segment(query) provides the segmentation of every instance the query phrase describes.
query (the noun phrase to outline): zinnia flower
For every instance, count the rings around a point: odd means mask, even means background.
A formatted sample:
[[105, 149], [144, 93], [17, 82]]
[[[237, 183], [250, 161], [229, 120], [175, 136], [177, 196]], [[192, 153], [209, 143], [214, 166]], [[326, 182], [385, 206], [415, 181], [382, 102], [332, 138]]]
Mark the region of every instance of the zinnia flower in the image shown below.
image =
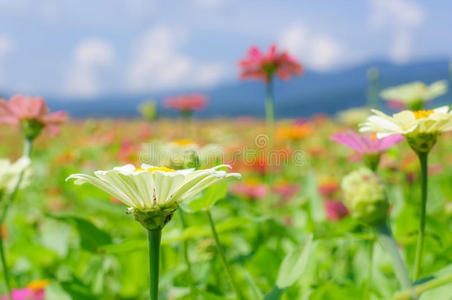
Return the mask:
[[417, 152], [428, 152], [435, 144], [437, 135], [443, 132], [452, 130], [452, 113], [449, 112], [449, 106], [445, 106], [432, 110], [410, 111], [406, 110], [395, 114], [391, 117], [377, 110], [372, 110], [375, 115], [369, 117], [360, 127], [360, 131], [365, 132], [375, 132], [378, 138], [382, 138], [387, 136], [400, 134], [404, 135], [412, 148]]
[[403, 135], [393, 135], [378, 139], [375, 134], [370, 134], [362, 135], [351, 130], [349, 130], [343, 133], [339, 132], [334, 133], [330, 138], [330, 140], [341, 144], [349, 147], [362, 154], [376, 154], [381, 153], [385, 151], [393, 146], [403, 140]]
[[67, 113], [60, 111], [49, 113], [49, 109], [46, 104], [43, 98], [39, 97], [25, 97], [21, 95], [14, 96], [8, 101], [0, 99], [0, 123], [7, 123], [19, 126], [21, 126], [26, 137], [32, 139], [38, 136], [42, 129], [46, 129], [49, 133], [54, 136], [58, 134], [60, 130], [60, 125], [66, 121], [68, 117]]
[[209, 187], [216, 184], [241, 178], [241, 175], [237, 173], [229, 173], [218, 169], [229, 166], [225, 165], [220, 165], [210, 169], [200, 170], [189, 169], [175, 170], [163, 167], [155, 167], [145, 164], [138, 168], [130, 164], [107, 171], [94, 171], [95, 176], [83, 174], [73, 174], [65, 180], [76, 179], [74, 183], [79, 185], [85, 183], [89, 183], [111, 195], [130, 207], [130, 211], [134, 213], [136, 219], [146, 228], [150, 230], [157, 228], [161, 228], [170, 220], [172, 215], [180, 203]]
[[390, 106], [395, 107], [401, 107], [405, 108], [407, 107], [413, 110], [417, 110], [422, 109], [425, 103], [446, 93], [448, 88], [446, 79], [441, 81], [437, 81], [428, 86], [421, 82], [415, 82], [394, 87], [383, 90], [381, 94], [381, 97], [389, 101]]
[[242, 79], [251, 79], [260, 80], [268, 82], [272, 79], [273, 75], [277, 75], [280, 79], [286, 80], [295, 75], [300, 75], [304, 72], [302, 66], [291, 56], [286, 52], [278, 52], [276, 45], [272, 44], [269, 48], [268, 53], [264, 54], [258, 48], [254, 46], [249, 49], [247, 56], [245, 59], [239, 61], [239, 67], [243, 70], [239, 77]]
[[207, 103], [207, 97], [201, 94], [193, 94], [191, 95], [182, 95], [175, 97], [166, 98], [164, 101], [164, 105], [166, 108], [175, 109], [185, 113], [189, 113], [200, 110], [206, 107]]
[[[13, 191], [19, 180], [20, 175], [30, 164], [30, 159], [27, 157], [22, 157], [14, 163], [12, 163], [7, 159], [0, 159], [0, 199], [3, 194], [11, 194]], [[28, 184], [27, 173], [25, 173], [24, 176], [26, 178], [22, 178], [19, 188], [22, 188]]]
[[332, 221], [338, 221], [349, 215], [349, 212], [347, 208], [343, 203], [342, 201], [332, 200], [324, 200], [324, 205], [326, 213], [328, 219]]
[[230, 193], [237, 196], [246, 198], [252, 200], [257, 200], [257, 199], [265, 197], [268, 193], [268, 189], [266, 185], [253, 178], [249, 178], [243, 182], [237, 183], [231, 186]]

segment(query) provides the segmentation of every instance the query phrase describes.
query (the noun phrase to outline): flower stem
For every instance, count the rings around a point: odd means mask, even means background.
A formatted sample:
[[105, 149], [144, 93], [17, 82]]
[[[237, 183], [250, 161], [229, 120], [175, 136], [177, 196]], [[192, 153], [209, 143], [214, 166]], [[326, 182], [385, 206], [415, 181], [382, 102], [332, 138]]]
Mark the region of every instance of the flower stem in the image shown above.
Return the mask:
[[224, 251], [218, 236], [212, 216], [210, 209], [206, 211], [208, 217], [212, 233], [213, 234], [218, 252], [223, 262], [227, 275], [228, 276], [232, 287], [235, 293], [237, 298], [242, 299], [242, 297], [239, 289], [232, 275], [232, 273], [228, 263], [225, 256]]
[[[187, 269], [188, 275], [190, 279], [190, 285], [191, 297], [195, 297], [194, 289], [195, 281], [192, 274], [192, 270], [191, 263], [189, 259], [188, 250], [188, 243], [185, 239], [182, 244], [183, 248], [183, 253], [184, 259]], [[185, 229], [186, 225], [183, 212], [181, 209], [178, 209], [181, 222], [183, 229]]]
[[[418, 285], [416, 285], [414, 289], [417, 296], [421, 295], [424, 292], [430, 289], [432, 289], [441, 286], [450, 282], [452, 282], [452, 274], [448, 275], [440, 278], [434, 279]], [[405, 290], [396, 294], [393, 299], [396, 300], [402, 300], [409, 299], [411, 294], [409, 290]]]
[[150, 271], [150, 300], [158, 300], [159, 272], [159, 257], [161, 237], [161, 229], [156, 229], [154, 230], [148, 230], [149, 253]]
[[374, 244], [374, 240], [370, 240], [369, 243], [369, 260], [367, 279], [364, 290], [365, 292], [365, 299], [369, 300], [371, 295], [370, 291], [372, 279], [373, 269], [373, 256]]
[[[6, 260], [4, 250], [4, 244], [3, 235], [0, 231], [0, 255], [2, 266], [3, 272], [4, 274], [5, 284], [7, 291], [8, 299], [11, 300], [12, 300], [11, 289], [9, 274], [8, 268], [6, 264]], [[1, 227], [0, 229], [1, 231]]]
[[423, 258], [423, 252], [425, 231], [426, 215], [427, 196], [428, 178], [428, 152], [417, 152], [420, 164], [421, 172], [421, 214], [419, 228], [418, 238], [417, 243], [415, 263], [414, 276], [414, 280], [418, 279], [421, 273], [421, 270]]
[[[8, 210], [10, 206], [14, 200], [18, 192], [24, 176], [25, 169], [20, 173], [16, 183], [8, 199], [6, 199], [0, 217], [0, 230], [3, 231], [3, 228], [7, 214]], [[8, 299], [12, 300], [10, 279], [9, 275], [8, 268], [6, 261], [6, 258], [3, 233], [0, 231], [0, 257], [3, 271], [4, 275], [5, 285], [7, 289]], [[24, 151], [23, 156], [30, 157], [32, 149], [32, 143], [33, 139], [26, 138], [24, 142]]]
[[[392, 235], [391, 230], [387, 223], [385, 222], [375, 227], [376, 232], [379, 240], [386, 253], [390, 256], [396, 276], [401, 285], [402, 289], [412, 290], [412, 285], [407, 269], [406, 265], [403, 259], [400, 254], [397, 244]], [[414, 293], [411, 298], [416, 299]]]
[[266, 122], [268, 141], [267, 156], [268, 180], [271, 184], [272, 180], [272, 161], [271, 157], [274, 146], [275, 124], [274, 117], [274, 104], [273, 85], [273, 81], [271, 78], [266, 84], [266, 97], [265, 104], [266, 118]]

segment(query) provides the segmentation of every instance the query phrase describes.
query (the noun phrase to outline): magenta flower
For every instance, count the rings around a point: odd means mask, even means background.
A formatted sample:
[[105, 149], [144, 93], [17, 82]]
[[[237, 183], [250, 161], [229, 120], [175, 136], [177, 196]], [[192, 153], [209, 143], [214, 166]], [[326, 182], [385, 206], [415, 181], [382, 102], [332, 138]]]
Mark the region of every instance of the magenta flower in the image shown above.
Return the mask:
[[375, 135], [368, 135], [370, 134], [362, 135], [350, 130], [343, 133], [339, 132], [334, 133], [330, 138], [330, 140], [344, 145], [349, 147], [362, 154], [380, 154], [393, 146], [403, 140], [403, 135], [394, 135], [379, 139], [377, 139]]
[[37, 136], [43, 128], [50, 134], [54, 136], [58, 134], [60, 130], [60, 125], [66, 121], [68, 117], [67, 113], [63, 111], [58, 111], [51, 114], [43, 98], [39, 97], [25, 97], [21, 95], [14, 95], [8, 102], [0, 98], [0, 123], [6, 123], [21, 126], [26, 135], [34, 135], [33, 138]]
[[249, 79], [262, 80], [268, 83], [272, 78], [275, 75], [284, 80], [288, 80], [292, 75], [301, 75], [303, 72], [303, 67], [291, 56], [287, 52], [281, 51], [283, 52], [278, 51], [276, 45], [272, 44], [269, 48], [268, 52], [266, 53], [261, 52], [257, 47], [253, 46], [249, 49], [246, 58], [239, 61], [239, 66], [242, 71], [240, 75], [240, 79]]
[[266, 185], [258, 182], [256, 180], [250, 179], [249, 180], [242, 182], [237, 183], [231, 186], [230, 192], [233, 196], [234, 195], [252, 200], [257, 200], [257, 199], [265, 197], [268, 193], [268, 189]]
[[[45, 293], [44, 289], [34, 290], [30, 288], [25, 288], [21, 289], [18, 289], [12, 290], [12, 300], [44, 300], [45, 298]], [[6, 295], [2, 295], [2, 300], [8, 300], [8, 296]]]
[[349, 215], [349, 212], [347, 208], [343, 203], [342, 201], [332, 200], [324, 200], [324, 205], [326, 213], [328, 219], [334, 221], [338, 221]]

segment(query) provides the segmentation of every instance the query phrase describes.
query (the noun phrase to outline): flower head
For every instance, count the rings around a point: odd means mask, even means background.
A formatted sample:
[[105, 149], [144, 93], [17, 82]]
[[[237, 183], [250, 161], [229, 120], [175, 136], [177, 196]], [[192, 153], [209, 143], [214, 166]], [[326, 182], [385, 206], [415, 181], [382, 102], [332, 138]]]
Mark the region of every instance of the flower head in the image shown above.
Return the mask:
[[452, 130], [452, 114], [449, 110], [449, 106], [445, 106], [432, 110], [410, 111], [406, 110], [395, 114], [391, 117], [377, 110], [372, 110], [375, 114], [367, 119], [361, 126], [360, 131], [365, 132], [376, 132], [378, 138], [382, 138], [387, 136], [401, 134], [405, 136], [412, 149], [417, 152], [428, 152], [436, 142], [436, 138], [440, 133]]
[[341, 144], [349, 147], [362, 154], [376, 154], [381, 153], [385, 151], [393, 146], [403, 140], [403, 135], [394, 135], [378, 139], [375, 134], [370, 134], [362, 135], [351, 130], [349, 130], [343, 133], [339, 132], [334, 133], [330, 138], [330, 140]]
[[342, 201], [332, 200], [325, 200], [324, 202], [324, 206], [326, 213], [328, 219], [332, 221], [338, 221], [349, 215], [349, 212], [347, 208], [343, 203]]
[[[0, 159], [0, 199], [3, 194], [8, 194], [12, 193], [19, 179], [20, 175], [30, 164], [30, 159], [27, 157], [23, 157], [13, 163], [6, 159]], [[20, 189], [28, 184], [28, 172], [26, 172], [22, 181], [21, 180]]]
[[205, 189], [216, 184], [241, 178], [241, 175], [237, 173], [228, 173], [220, 169], [228, 165], [220, 165], [210, 169], [200, 170], [189, 169], [175, 170], [164, 167], [155, 167], [145, 164], [138, 168], [130, 164], [109, 170], [94, 172], [94, 176], [83, 174], [73, 174], [65, 180], [76, 179], [74, 183], [77, 184], [89, 183], [116, 198], [128, 206], [138, 220], [148, 229], [162, 228], [168, 222], [180, 203], [189, 198], [201, 192]]
[[291, 56], [286, 52], [278, 52], [276, 45], [272, 44], [267, 53], [262, 53], [258, 48], [254, 46], [249, 49], [247, 56], [245, 59], [239, 61], [239, 66], [242, 70], [240, 77], [242, 79], [249, 79], [262, 80], [268, 82], [273, 78], [274, 74], [285, 81], [294, 75], [300, 75], [304, 72], [302, 66]]
[[343, 178], [341, 185], [345, 202], [352, 216], [361, 221], [369, 225], [377, 225], [386, 219], [388, 213], [389, 205], [385, 193], [385, 188], [380, 179], [376, 174], [369, 169], [365, 168], [362, 168], [349, 174]]
[[49, 109], [46, 104], [43, 98], [39, 97], [25, 97], [21, 95], [14, 96], [8, 101], [0, 99], [0, 123], [7, 123], [19, 126], [21, 126], [23, 131], [27, 138], [34, 138], [38, 136], [42, 129], [46, 129], [51, 135], [57, 135], [60, 130], [60, 125], [66, 121], [68, 117], [67, 113], [60, 111], [49, 113]]
[[389, 116], [378, 110], [371, 110], [375, 115], [369, 117], [360, 127], [360, 132], [376, 132], [378, 138], [382, 138], [391, 135], [401, 134], [406, 136], [411, 135], [431, 133], [439, 133], [452, 130], [452, 114], [449, 110], [449, 106], [445, 106], [432, 110], [411, 111], [407, 110]]
[[191, 112], [200, 110], [206, 107], [207, 103], [207, 97], [201, 94], [193, 94], [191, 95], [182, 95], [174, 97], [166, 98], [164, 101], [164, 107], [174, 109], [184, 112]]
[[244, 182], [240, 182], [232, 185], [230, 190], [231, 194], [251, 200], [256, 200], [265, 197], [268, 193], [268, 187], [262, 183], [258, 180], [253, 178], [247, 178]]
[[403, 108], [407, 107], [411, 109], [416, 110], [422, 109], [425, 103], [435, 98], [447, 93], [447, 80], [440, 80], [442, 81], [437, 81], [428, 86], [421, 82], [415, 82], [401, 85], [383, 90], [381, 94], [381, 97], [387, 100], [391, 106], [398, 106]]

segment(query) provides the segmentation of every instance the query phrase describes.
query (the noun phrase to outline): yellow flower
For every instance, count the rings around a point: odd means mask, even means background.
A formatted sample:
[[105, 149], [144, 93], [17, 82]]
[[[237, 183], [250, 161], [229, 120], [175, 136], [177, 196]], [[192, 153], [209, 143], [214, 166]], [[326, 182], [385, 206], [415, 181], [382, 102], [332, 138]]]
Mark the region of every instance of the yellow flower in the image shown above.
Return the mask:
[[29, 288], [33, 290], [42, 290], [46, 288], [46, 286], [51, 282], [48, 280], [43, 279], [45, 280], [39, 280], [31, 282], [27, 285], [27, 288]]
[[447, 80], [442, 80], [433, 83], [428, 86], [423, 83], [419, 81], [390, 88], [383, 90], [381, 94], [381, 97], [387, 100], [401, 102], [407, 105], [418, 104], [416, 105], [422, 106], [425, 101], [431, 100], [446, 93], [447, 93]]

